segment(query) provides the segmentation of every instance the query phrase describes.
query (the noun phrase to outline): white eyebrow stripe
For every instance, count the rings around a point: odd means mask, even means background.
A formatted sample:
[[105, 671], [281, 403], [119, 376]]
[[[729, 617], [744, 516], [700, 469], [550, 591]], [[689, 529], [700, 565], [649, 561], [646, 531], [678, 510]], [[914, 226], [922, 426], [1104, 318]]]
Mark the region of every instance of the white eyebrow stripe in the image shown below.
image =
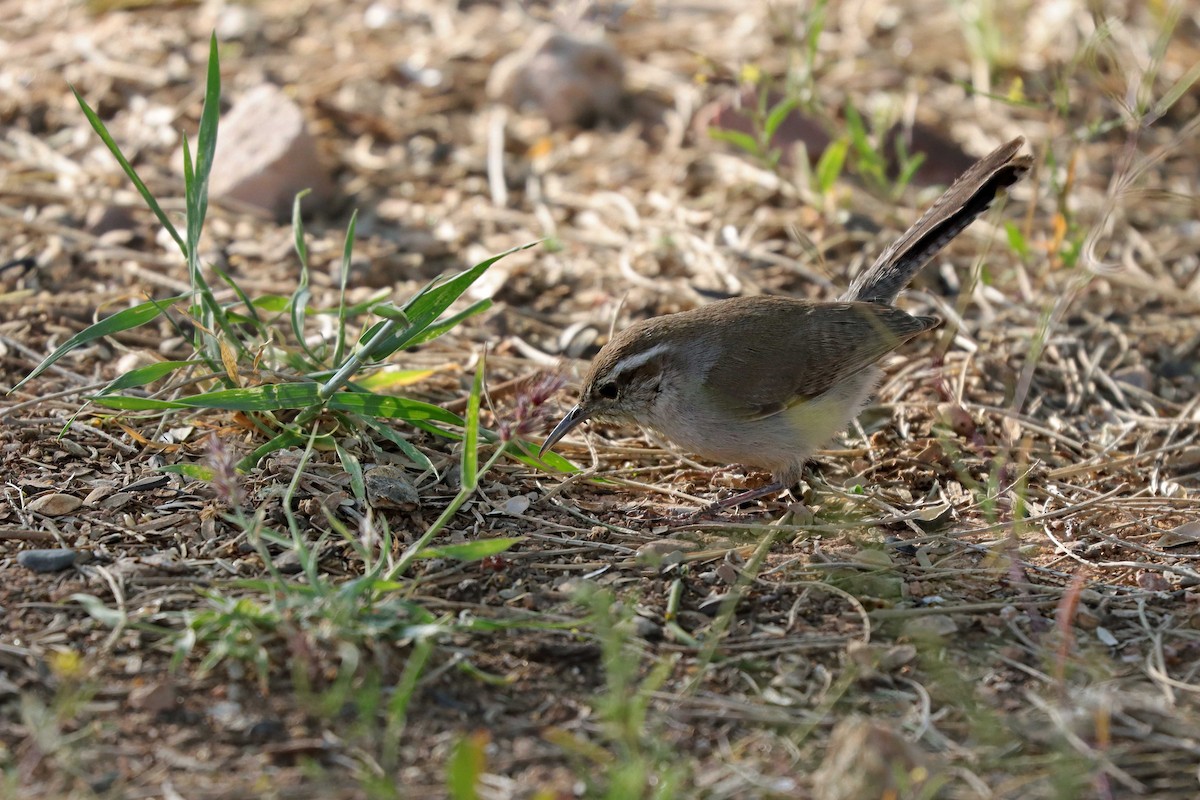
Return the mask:
[[644, 351], [627, 357], [616, 364], [609, 375], [610, 379], [614, 379], [626, 372], [639, 368], [669, 349], [669, 345], [660, 343]]

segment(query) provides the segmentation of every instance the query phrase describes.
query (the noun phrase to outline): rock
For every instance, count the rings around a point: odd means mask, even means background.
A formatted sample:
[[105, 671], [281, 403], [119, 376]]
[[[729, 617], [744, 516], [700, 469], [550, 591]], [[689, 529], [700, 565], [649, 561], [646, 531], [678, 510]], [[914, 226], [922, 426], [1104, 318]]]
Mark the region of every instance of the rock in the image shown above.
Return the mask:
[[177, 692], [173, 684], [168, 680], [138, 686], [131, 690], [128, 696], [128, 704], [132, 709], [146, 711], [152, 713], [158, 713], [173, 709], [177, 701]]
[[539, 29], [522, 49], [500, 60], [494, 67], [487, 84], [488, 96], [522, 111], [532, 111], [546, 118], [555, 128], [570, 125], [591, 126], [603, 121], [616, 120], [623, 115], [625, 100], [625, 67], [618, 51], [601, 38], [582, 38], [549, 26]]
[[1112, 375], [1115, 381], [1142, 391], [1150, 392], [1153, 384], [1153, 375], [1144, 365], [1137, 365], [1116, 370]]
[[40, 573], [58, 572], [70, 568], [75, 562], [78, 554], [73, 550], [61, 548], [53, 549], [39, 549], [25, 550], [18, 553], [17, 558], [18, 564], [32, 571]]
[[290, 575], [299, 574], [303, 569], [297, 550], [289, 549], [280, 553], [272, 559], [272, 563], [275, 569], [284, 574]]
[[654, 621], [645, 617], [636, 614], [632, 619], [634, 634], [645, 641], [658, 641], [662, 639], [663, 631], [661, 626]]
[[939, 404], [937, 411], [938, 415], [938, 421], [947, 426], [960, 438], [971, 438], [976, 431], [976, 426], [969, 412], [959, 404], [950, 402]]
[[509, 498], [503, 503], [499, 510], [508, 515], [517, 515], [524, 514], [530, 507], [531, 501], [528, 495], [520, 494]]
[[289, 220], [295, 195], [304, 188], [313, 190], [302, 202], [307, 210], [330, 202], [334, 184], [319, 162], [315, 140], [308, 131], [301, 109], [280, 89], [272, 85], [264, 84], [246, 93], [232, 108], [221, 122], [210, 185], [210, 194], [215, 201], [228, 201], [264, 211], [280, 222]]
[[85, 218], [85, 226], [88, 231], [98, 236], [104, 236], [117, 232], [125, 233], [131, 239], [137, 223], [130, 207], [108, 204], [96, 204], [89, 209]]
[[80, 498], [64, 493], [50, 493], [38, 497], [27, 504], [26, 510], [49, 517], [56, 517], [68, 514], [79, 508], [83, 502]]
[[367, 469], [364, 475], [364, 484], [369, 504], [375, 508], [396, 508], [406, 510], [414, 510], [419, 503], [419, 495], [409, 479], [407, 469], [394, 465], [383, 464]]
[[928, 780], [929, 772], [923, 765], [924, 758], [917, 748], [892, 729], [874, 720], [852, 717], [841, 722], [833, 729], [825, 757], [819, 769], [812, 775], [813, 797], [819, 800], [877, 800], [884, 797], [923, 797], [918, 788]]

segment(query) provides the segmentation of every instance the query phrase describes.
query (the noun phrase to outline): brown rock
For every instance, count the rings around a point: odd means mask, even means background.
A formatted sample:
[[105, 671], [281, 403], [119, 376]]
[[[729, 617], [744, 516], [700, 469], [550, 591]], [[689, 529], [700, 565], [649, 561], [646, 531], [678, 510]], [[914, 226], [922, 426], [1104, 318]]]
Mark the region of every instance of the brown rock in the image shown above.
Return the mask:
[[28, 511], [50, 517], [56, 517], [68, 514], [79, 508], [83, 502], [80, 498], [64, 493], [49, 493], [36, 498], [25, 507]]
[[928, 780], [928, 771], [923, 765], [923, 758], [917, 748], [892, 729], [876, 721], [858, 717], [844, 720], [833, 729], [825, 757], [819, 769], [812, 775], [814, 800], [876, 800], [887, 797], [921, 797], [918, 787]]
[[488, 81], [488, 95], [521, 111], [531, 111], [542, 115], [555, 127], [570, 125], [590, 126], [602, 121], [616, 120], [622, 115], [625, 102], [625, 69], [620, 54], [603, 39], [578, 37], [548, 26], [537, 31], [523, 48], [497, 62]]
[[333, 190], [331, 179], [318, 160], [315, 140], [307, 130], [301, 109], [277, 87], [265, 83], [245, 94], [221, 121], [210, 184], [210, 194], [214, 200], [231, 202], [263, 211], [282, 222], [290, 218], [295, 195], [302, 190], [311, 189], [312, 193], [303, 200], [306, 210], [329, 203]]
[[152, 713], [158, 713], [174, 708], [177, 700], [177, 693], [173, 684], [168, 681], [162, 681], [138, 686], [131, 690], [128, 696], [128, 703], [131, 709], [146, 711]]

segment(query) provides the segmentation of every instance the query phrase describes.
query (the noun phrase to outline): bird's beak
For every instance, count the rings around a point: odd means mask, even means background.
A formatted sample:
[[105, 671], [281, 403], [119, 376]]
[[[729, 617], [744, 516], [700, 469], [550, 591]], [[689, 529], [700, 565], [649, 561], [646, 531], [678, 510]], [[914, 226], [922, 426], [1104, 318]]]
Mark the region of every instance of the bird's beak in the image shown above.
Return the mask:
[[539, 458], [549, 450], [570, 431], [588, 419], [588, 414], [581, 405], [577, 404], [561, 420], [544, 440], [538, 452]]

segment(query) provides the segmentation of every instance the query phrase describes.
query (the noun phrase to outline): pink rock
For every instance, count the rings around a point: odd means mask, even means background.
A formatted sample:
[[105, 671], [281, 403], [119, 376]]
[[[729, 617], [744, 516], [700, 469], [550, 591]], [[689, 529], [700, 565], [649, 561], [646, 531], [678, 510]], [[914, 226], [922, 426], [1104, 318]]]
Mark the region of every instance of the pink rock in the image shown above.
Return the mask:
[[306, 187], [313, 192], [304, 199], [305, 210], [322, 206], [330, 200], [333, 190], [332, 180], [319, 162], [315, 140], [308, 131], [301, 109], [276, 86], [265, 84], [247, 92], [221, 120], [210, 183], [210, 196], [216, 201], [231, 202], [264, 211], [280, 222], [289, 220], [295, 195]]

